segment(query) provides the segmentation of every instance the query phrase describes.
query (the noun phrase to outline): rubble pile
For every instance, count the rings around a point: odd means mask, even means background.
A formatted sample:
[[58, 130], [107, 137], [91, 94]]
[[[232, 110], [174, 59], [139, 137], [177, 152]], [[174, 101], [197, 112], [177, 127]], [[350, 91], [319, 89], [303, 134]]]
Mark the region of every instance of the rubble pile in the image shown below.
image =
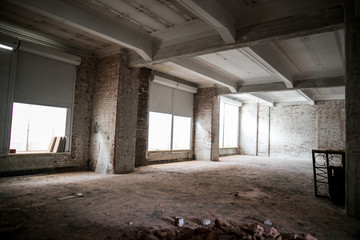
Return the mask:
[[283, 233], [274, 227], [269, 226], [266, 224], [251, 223], [231, 224], [222, 219], [216, 219], [215, 224], [207, 225], [208, 226], [201, 225], [195, 228], [185, 227], [174, 229], [147, 228], [137, 232], [135, 238], [130, 239], [155, 240], [159, 240], [163, 239], [170, 240], [182, 240], [186, 239], [193, 240], [233, 240], [237, 239], [258, 240], [317, 240], [317, 238], [308, 234], [298, 233]]

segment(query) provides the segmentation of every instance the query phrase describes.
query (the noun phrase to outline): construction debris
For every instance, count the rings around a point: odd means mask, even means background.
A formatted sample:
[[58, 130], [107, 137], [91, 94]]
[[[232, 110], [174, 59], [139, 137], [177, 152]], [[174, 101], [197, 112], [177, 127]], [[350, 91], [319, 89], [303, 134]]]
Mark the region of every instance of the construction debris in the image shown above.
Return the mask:
[[81, 193], [75, 193], [73, 194], [65, 197], [59, 198], [57, 199], [61, 201], [64, 200], [70, 199], [74, 198], [83, 197], [85, 196]]
[[[204, 239], [208, 240], [227, 239], [255, 239], [264, 240], [268, 239], [279, 240], [317, 240], [316, 237], [308, 234], [300, 233], [280, 233], [280, 231], [274, 227], [270, 227], [266, 224], [262, 225], [255, 223], [246, 223], [236, 224], [232, 222], [230, 223], [222, 219], [215, 219], [215, 225], [200, 226], [195, 228], [185, 227], [177, 230], [171, 229], [147, 228], [137, 232], [136, 237], [129, 235], [129, 239], [166, 239], [173, 240], [192, 239], [197, 240]], [[175, 217], [176, 225], [179, 226], [179, 223], [184, 221], [183, 218]]]
[[209, 219], [203, 219], [201, 223], [203, 226], [207, 226], [211, 224], [211, 220]]
[[175, 225], [179, 227], [182, 227], [184, 223], [184, 219], [180, 217], [175, 217]]

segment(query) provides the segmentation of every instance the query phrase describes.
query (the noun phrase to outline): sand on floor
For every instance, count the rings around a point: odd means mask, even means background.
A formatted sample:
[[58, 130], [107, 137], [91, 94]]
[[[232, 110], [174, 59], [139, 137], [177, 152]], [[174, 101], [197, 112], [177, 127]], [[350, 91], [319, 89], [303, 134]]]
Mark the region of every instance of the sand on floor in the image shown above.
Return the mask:
[[[255, 222], [261, 225], [267, 220], [277, 229], [282, 232], [311, 234], [319, 239], [360, 239], [360, 220], [345, 215], [345, 210], [326, 199], [315, 198], [314, 192], [312, 160], [283, 159], [247, 156], [230, 156], [221, 158], [220, 162], [192, 161], [154, 165], [137, 168], [134, 173], [119, 175], [103, 175], [88, 171], [44, 175], [20, 176], [0, 179], [0, 224], [6, 237], [12, 239], [131, 239], [135, 233], [147, 228], [174, 230], [179, 229], [174, 224], [174, 216], [183, 217], [185, 223], [183, 227], [194, 229], [201, 226], [201, 220], [208, 219], [212, 221], [209, 227], [213, 227], [215, 219], [220, 218], [234, 225]], [[84, 197], [78, 197], [65, 200], [58, 199], [75, 193], [82, 193]]]

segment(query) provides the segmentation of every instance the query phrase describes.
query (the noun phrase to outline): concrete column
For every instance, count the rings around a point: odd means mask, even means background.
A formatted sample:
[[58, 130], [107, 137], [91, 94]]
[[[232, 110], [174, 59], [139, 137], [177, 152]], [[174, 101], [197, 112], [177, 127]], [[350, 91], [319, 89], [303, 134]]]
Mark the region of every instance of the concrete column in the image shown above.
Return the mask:
[[346, 95], [345, 99], [346, 119], [346, 197], [346, 211], [348, 215], [360, 217], [360, 93], [360, 28], [360, 2], [356, 0], [344, 0], [345, 14], [345, 54], [346, 62], [345, 85]]
[[136, 141], [135, 164], [135, 166], [141, 166], [148, 165], [147, 155], [148, 141], [148, 127], [149, 105], [149, 91], [151, 74], [151, 70], [145, 68], [141, 68], [139, 74], [139, 82], [138, 109], [137, 122]]
[[91, 168], [98, 173], [114, 173], [115, 143], [116, 115], [117, 117], [117, 102], [119, 83], [119, 74], [121, 58], [120, 55], [115, 55], [96, 60], [96, 70], [94, 88], [92, 114], [91, 134], [90, 145], [90, 155], [89, 153]]
[[135, 166], [135, 153], [138, 105], [138, 92], [140, 69], [127, 69], [126, 62], [120, 54], [103, 58], [97, 61], [96, 70], [96, 77], [94, 87], [92, 116], [90, 150], [90, 161], [93, 169], [99, 173], [127, 173], [133, 171]]
[[120, 65], [118, 91], [116, 125], [115, 146], [115, 150], [114, 173], [128, 173], [134, 171], [135, 165], [136, 132], [137, 128], [138, 104], [138, 96], [139, 80], [141, 69], [133, 69], [127, 68], [125, 61], [121, 61]]
[[194, 122], [195, 124], [194, 139], [195, 159], [199, 160], [212, 161], [219, 161], [219, 99], [216, 95], [216, 91], [215, 88], [202, 88], [195, 94], [194, 103]]
[[80, 65], [77, 68], [77, 73], [75, 85], [74, 103], [73, 112], [72, 135], [71, 147], [71, 151], [72, 161], [78, 162], [80, 166], [85, 166], [89, 167], [89, 147], [91, 131], [92, 106], [93, 102], [92, 103], [94, 88], [95, 70], [95, 66], [96, 58], [83, 58]]

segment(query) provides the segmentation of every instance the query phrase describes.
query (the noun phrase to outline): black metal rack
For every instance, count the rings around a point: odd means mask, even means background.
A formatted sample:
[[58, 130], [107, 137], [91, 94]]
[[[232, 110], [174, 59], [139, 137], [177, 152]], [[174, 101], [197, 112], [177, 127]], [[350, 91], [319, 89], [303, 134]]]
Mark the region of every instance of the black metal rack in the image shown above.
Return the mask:
[[340, 205], [344, 205], [345, 197], [345, 151], [340, 150], [312, 150], [313, 166], [314, 177], [315, 197], [325, 197], [329, 198], [336, 204]]

